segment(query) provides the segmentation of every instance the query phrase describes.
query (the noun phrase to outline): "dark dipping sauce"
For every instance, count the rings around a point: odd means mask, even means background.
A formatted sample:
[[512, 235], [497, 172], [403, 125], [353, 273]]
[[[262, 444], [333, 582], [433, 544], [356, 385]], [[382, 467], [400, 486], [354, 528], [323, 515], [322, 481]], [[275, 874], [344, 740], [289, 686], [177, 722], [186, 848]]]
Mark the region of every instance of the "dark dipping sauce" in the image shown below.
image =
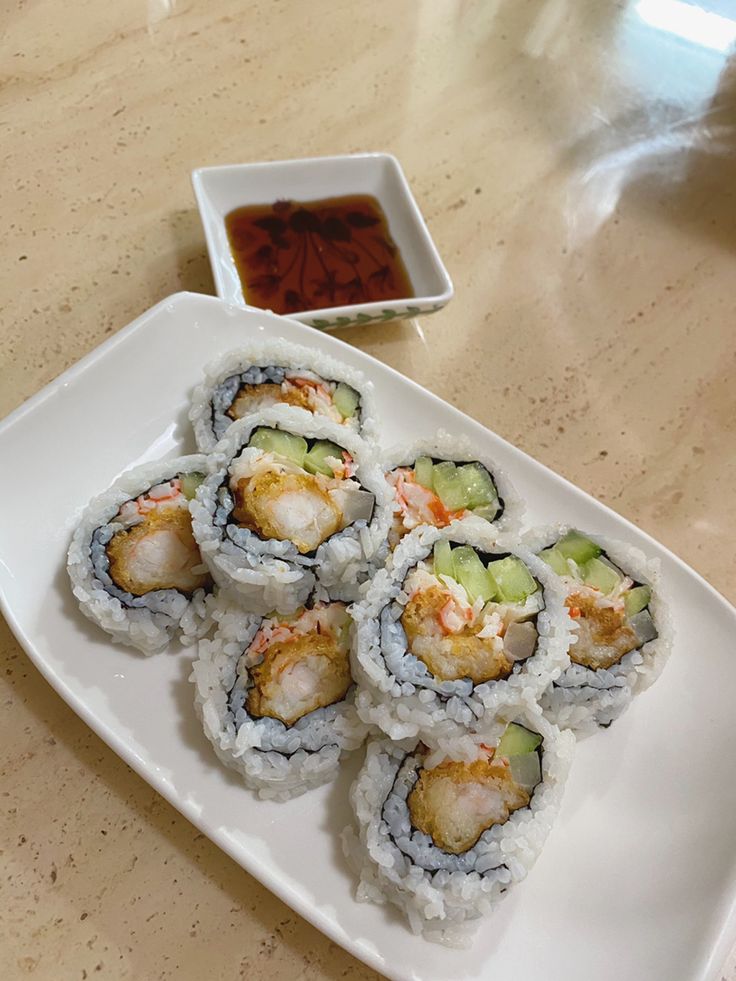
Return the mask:
[[247, 206], [233, 210], [225, 218], [226, 230], [246, 303], [281, 314], [368, 302], [411, 298], [415, 295], [400, 253], [391, 238], [386, 217], [378, 201], [370, 195], [352, 195], [309, 202], [278, 201], [271, 205]]

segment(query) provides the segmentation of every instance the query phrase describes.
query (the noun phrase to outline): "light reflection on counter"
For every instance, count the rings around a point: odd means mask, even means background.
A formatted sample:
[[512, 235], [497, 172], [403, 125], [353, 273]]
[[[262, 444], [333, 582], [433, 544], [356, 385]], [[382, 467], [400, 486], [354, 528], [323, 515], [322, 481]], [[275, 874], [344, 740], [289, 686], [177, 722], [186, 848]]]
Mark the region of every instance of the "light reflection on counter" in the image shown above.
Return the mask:
[[680, 37], [692, 43], [722, 52], [726, 52], [736, 39], [736, 22], [731, 18], [711, 10], [679, 0], [638, 0], [635, 9], [636, 14], [644, 21], [653, 27]]
[[720, 153], [716, 141], [723, 140], [722, 123], [714, 121], [714, 106], [736, 38], [736, 20], [723, 13], [727, 5], [714, 0], [705, 7], [678, 0], [635, 0], [623, 10], [615, 42], [619, 86], [605, 97], [616, 101], [613, 109], [606, 104], [593, 108], [595, 124], [581, 145], [572, 149], [577, 164], [570, 181], [565, 212], [569, 248], [575, 249], [594, 236], [618, 206], [625, 187], [645, 177], [655, 176], [658, 183], [672, 188], [687, 179], [694, 153]]

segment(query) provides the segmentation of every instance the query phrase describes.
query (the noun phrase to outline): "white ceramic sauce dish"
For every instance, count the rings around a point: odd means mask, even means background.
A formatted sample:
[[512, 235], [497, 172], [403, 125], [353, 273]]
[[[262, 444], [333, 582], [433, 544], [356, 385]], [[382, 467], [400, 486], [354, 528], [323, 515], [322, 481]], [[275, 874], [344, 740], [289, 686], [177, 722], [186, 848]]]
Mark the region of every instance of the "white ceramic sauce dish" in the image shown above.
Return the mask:
[[415, 295], [400, 299], [356, 303], [288, 313], [289, 317], [323, 330], [328, 330], [362, 324], [381, 323], [432, 313], [444, 307], [454, 295], [452, 282], [436, 248], [400, 165], [395, 157], [382, 152], [272, 162], [263, 162], [198, 168], [192, 172], [192, 182], [202, 221], [218, 297], [233, 305], [246, 306], [241, 282], [228, 239], [225, 218], [234, 209], [249, 205], [268, 205], [280, 200], [306, 202], [365, 193], [377, 199], [387, 219], [390, 233], [408, 272]]

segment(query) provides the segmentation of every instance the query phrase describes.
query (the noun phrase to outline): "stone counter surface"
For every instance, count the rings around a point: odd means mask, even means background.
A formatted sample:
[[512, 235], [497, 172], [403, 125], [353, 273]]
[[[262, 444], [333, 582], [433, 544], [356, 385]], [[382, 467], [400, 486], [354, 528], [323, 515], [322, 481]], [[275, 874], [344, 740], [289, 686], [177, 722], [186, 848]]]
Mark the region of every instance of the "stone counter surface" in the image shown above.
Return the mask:
[[[736, 599], [736, 410], [733, 266], [736, 249], [736, 71], [728, 53], [736, 28], [715, 1], [682, 18], [683, 3], [597, 0], [468, 0], [257, 2], [238, 0], [122, 0], [115, 4], [12, 0], [2, 10], [0, 117], [2, 135], [0, 335], [0, 417], [151, 305], [174, 290], [214, 291], [189, 179], [190, 169], [201, 165], [371, 150], [388, 150], [399, 157], [457, 289], [446, 310], [420, 321], [351, 329], [341, 336], [451, 402], [644, 528], [691, 564], [731, 600]], [[0, 976], [9, 979], [251, 979], [329, 981], [378, 977], [287, 909], [178, 815], [104, 745], [46, 685], [0, 620], [2, 715]]]

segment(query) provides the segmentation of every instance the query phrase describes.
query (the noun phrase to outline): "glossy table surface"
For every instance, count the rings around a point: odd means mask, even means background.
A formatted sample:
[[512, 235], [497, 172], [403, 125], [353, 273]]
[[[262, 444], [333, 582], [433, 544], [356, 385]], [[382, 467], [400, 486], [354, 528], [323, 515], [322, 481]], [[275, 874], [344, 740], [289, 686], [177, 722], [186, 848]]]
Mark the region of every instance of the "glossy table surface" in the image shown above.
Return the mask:
[[[188, 173], [199, 165], [372, 150], [392, 151], [400, 159], [457, 290], [446, 310], [420, 321], [351, 329], [341, 336], [426, 386], [637, 523], [689, 562], [732, 601], [736, 598], [736, 409], [733, 268], [736, 234], [733, 158], [736, 151], [736, 11], [729, 1], [641, 0], [574, 3], [569, 0], [421, 0], [399, 3], [152, 0], [109, 5], [22, 0], [2, 5], [0, 105], [3, 163], [0, 310], [0, 417], [153, 303], [175, 290], [214, 291]], [[377, 977], [283, 906], [190, 826], [101, 743], [44, 683], [1, 621], [2, 889], [0, 975], [10, 978], [171, 978], [367, 979]]]

